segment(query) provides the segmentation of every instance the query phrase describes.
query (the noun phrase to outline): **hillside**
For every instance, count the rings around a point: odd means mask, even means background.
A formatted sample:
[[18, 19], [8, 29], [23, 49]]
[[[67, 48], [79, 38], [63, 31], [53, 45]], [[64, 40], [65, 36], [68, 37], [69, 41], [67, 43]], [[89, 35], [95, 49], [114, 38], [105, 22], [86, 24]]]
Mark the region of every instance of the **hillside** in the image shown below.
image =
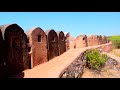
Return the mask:
[[114, 48], [118, 49], [119, 47], [120, 49], [120, 35], [113, 35], [115, 36], [110, 36], [109, 35], [108, 40], [112, 41], [112, 42], [114, 46]]

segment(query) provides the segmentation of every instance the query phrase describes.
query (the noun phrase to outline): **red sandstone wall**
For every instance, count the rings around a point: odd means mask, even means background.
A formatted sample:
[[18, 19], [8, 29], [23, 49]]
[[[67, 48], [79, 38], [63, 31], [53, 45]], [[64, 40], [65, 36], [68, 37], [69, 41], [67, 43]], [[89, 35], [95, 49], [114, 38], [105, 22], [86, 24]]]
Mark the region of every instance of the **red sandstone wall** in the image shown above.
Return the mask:
[[107, 43], [107, 37], [106, 36], [102, 36], [102, 44], [103, 44]]
[[[29, 40], [31, 48], [31, 63], [32, 67], [33, 67], [40, 64], [45, 62], [48, 61], [47, 58], [47, 47], [46, 36], [45, 32], [41, 29], [40, 28], [36, 28], [34, 29], [33, 29], [29, 35]], [[42, 41], [38, 42], [38, 36], [41, 35], [41, 40]]]
[[3, 46], [4, 44], [4, 50], [3, 52], [5, 53], [4, 60], [5, 58], [4, 65], [5, 63], [4, 67], [4, 71], [6, 74], [7, 75], [11, 75], [22, 71], [28, 68], [28, 64], [27, 61], [28, 63], [27, 44], [27, 37], [24, 32], [23, 29], [16, 24], [9, 24], [11, 25], [6, 25], [0, 26], [1, 29], [3, 34], [4, 41]]
[[[87, 38], [88, 42], [88, 46], [94, 46], [103, 44], [103, 40], [101, 34], [100, 36], [96, 35], [95, 35], [88, 36], [88, 40]], [[104, 42], [104, 44], [105, 44], [105, 43]]]
[[66, 48], [65, 37], [64, 33], [61, 31], [59, 32], [57, 32], [58, 38], [59, 39], [58, 42], [59, 51], [59, 55], [60, 55], [66, 51]]
[[93, 37], [92, 36], [88, 36], [87, 38], [88, 46], [93, 46]]
[[95, 36], [94, 34], [93, 39], [93, 46], [95, 46], [99, 44], [99, 40], [96, 34]]
[[102, 36], [100, 34], [99, 39], [99, 45], [103, 44], [102, 43]]
[[75, 42], [73, 41], [72, 42], [71, 41], [69, 45], [70, 49], [76, 48], [75, 47]]
[[109, 52], [113, 49], [112, 43], [104, 45], [102, 47], [100, 47], [104, 50], [102, 51]]
[[78, 36], [75, 40], [76, 48], [82, 48], [87, 47], [87, 39], [86, 35], [82, 35]]
[[48, 55], [48, 60], [49, 60], [59, 55], [58, 41], [58, 37], [56, 32], [52, 29], [53, 30], [48, 30], [46, 31], [47, 39]]
[[0, 29], [0, 78], [3, 78], [4, 76], [4, 66], [5, 58], [4, 60], [5, 56], [5, 50], [6, 52], [3, 39], [2, 34]]
[[67, 48], [72, 49], [75, 47], [75, 39], [71, 36], [70, 36], [66, 38], [66, 47], [67, 51], [69, 49]]
[[113, 46], [111, 42], [109, 43], [103, 44], [99, 46], [97, 46], [97, 48], [103, 50], [105, 52], [110, 52], [113, 48]]

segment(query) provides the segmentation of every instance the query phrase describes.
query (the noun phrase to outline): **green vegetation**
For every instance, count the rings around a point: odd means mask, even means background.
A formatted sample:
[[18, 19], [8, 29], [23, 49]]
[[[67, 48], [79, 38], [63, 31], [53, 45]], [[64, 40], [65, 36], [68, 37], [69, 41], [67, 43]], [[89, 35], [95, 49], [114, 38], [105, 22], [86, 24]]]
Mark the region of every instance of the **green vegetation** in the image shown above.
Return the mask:
[[102, 65], [103, 67], [107, 59], [107, 55], [103, 54], [101, 54], [97, 49], [93, 49], [91, 50], [86, 51], [86, 54], [85, 55], [87, 67], [97, 70], [100, 70], [102, 67]]
[[110, 36], [109, 35], [108, 40], [112, 41], [114, 48], [119, 49], [120, 47], [120, 36]]

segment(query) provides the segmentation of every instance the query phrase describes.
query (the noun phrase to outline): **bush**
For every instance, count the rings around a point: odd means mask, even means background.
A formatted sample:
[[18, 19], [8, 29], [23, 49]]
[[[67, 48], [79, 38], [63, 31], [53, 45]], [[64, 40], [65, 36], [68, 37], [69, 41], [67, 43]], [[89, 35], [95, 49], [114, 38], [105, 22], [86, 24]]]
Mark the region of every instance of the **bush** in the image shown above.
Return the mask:
[[105, 63], [107, 59], [107, 55], [103, 54], [101, 54], [97, 49], [94, 49], [86, 51], [85, 57], [86, 59], [86, 63], [88, 67], [93, 69], [100, 70], [101, 68]]

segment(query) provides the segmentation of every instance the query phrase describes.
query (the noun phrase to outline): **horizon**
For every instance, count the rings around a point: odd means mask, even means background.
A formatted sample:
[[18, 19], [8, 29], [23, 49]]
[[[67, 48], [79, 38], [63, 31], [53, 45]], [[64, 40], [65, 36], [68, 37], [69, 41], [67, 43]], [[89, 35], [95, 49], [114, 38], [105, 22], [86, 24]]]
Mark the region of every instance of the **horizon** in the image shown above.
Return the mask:
[[45, 31], [49, 29], [55, 29], [53, 30], [58, 31], [69, 32], [71, 36], [73, 36], [75, 38], [80, 35], [84, 34], [88, 36], [91, 35], [104, 35], [108, 36], [115, 35], [120, 35], [119, 30], [120, 32], [120, 12], [0, 12], [1, 18], [0, 16], [1, 23], [0, 21], [0, 25], [8, 24], [12, 24], [15, 23], [19, 25], [25, 32], [32, 28], [37, 27], [39, 27]]

